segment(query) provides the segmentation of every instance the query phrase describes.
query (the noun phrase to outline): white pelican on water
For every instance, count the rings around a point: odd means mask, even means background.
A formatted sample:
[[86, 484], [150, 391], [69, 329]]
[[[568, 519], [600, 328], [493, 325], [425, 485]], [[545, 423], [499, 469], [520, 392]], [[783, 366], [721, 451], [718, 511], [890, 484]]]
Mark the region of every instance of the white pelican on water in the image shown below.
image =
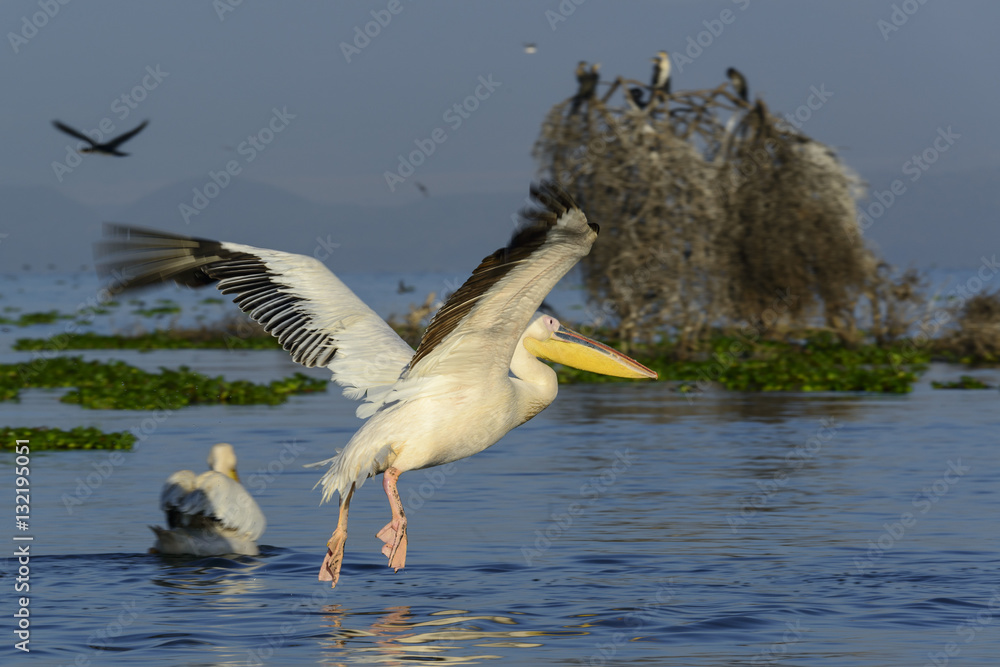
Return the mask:
[[396, 483], [403, 472], [449, 463], [480, 452], [551, 404], [557, 393], [556, 373], [538, 358], [621, 378], [656, 378], [656, 373], [619, 352], [563, 327], [555, 318], [535, 312], [551, 289], [589, 251], [599, 232], [565, 192], [552, 183], [531, 187], [536, 207], [523, 213], [524, 222], [507, 246], [488, 256], [436, 314], [415, 351], [320, 262], [312, 257], [116, 225], [106, 227], [106, 241], [98, 248], [102, 272], [112, 276], [111, 291], [172, 280], [191, 287], [213, 283], [281, 342], [298, 364], [328, 367], [349, 398], [364, 400], [356, 415], [368, 419], [338, 454], [315, 465], [329, 465], [321, 481], [324, 502], [339, 494], [339, 518], [318, 577], [336, 586], [342, 564], [349, 505], [354, 493], [367, 479], [381, 473], [392, 514], [390, 522], [376, 534], [394, 572], [404, 567], [407, 547], [406, 520]]
[[208, 457], [209, 471], [197, 475], [189, 469], [176, 472], [169, 477], [161, 493], [160, 508], [166, 513], [168, 529], [150, 526], [157, 538], [152, 552], [164, 554], [187, 554], [201, 556], [236, 554], [258, 555], [256, 542], [266, 529], [266, 520], [258, 505], [240, 483], [236, 468], [236, 456], [232, 446], [224, 442], [214, 445]]

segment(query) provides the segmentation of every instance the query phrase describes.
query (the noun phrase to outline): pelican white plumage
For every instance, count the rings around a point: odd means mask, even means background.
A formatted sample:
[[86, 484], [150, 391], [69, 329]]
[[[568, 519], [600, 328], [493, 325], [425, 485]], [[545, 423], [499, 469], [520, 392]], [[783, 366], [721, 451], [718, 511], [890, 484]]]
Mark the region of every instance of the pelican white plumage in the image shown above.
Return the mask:
[[535, 312], [551, 289], [590, 249], [599, 232], [567, 194], [552, 183], [530, 189], [536, 207], [523, 213], [524, 223], [507, 246], [485, 258], [469, 279], [440, 307], [415, 351], [320, 262], [305, 256], [122, 226], [107, 226], [108, 240], [98, 248], [103, 273], [112, 276], [112, 291], [170, 280], [193, 287], [213, 283], [281, 342], [295, 361], [307, 366], [326, 366], [349, 398], [364, 400], [356, 414], [367, 421], [334, 457], [316, 464], [330, 466], [321, 480], [324, 501], [339, 493], [339, 518], [318, 577], [336, 586], [343, 558], [349, 504], [356, 490], [370, 477], [381, 473], [393, 518], [377, 535], [385, 544], [382, 549], [394, 571], [404, 567], [407, 547], [406, 519], [396, 486], [402, 472], [449, 463], [482, 451], [548, 406], [557, 394], [556, 374], [540, 358], [608, 375], [633, 378], [656, 378], [656, 373], [619, 352], [562, 327], [555, 318]]
[[236, 456], [232, 446], [224, 442], [213, 446], [208, 458], [210, 470], [199, 475], [190, 470], [177, 471], [169, 477], [161, 493], [160, 508], [166, 513], [168, 529], [150, 526], [157, 537], [153, 552], [165, 554], [187, 554], [199, 556], [234, 554], [258, 555], [256, 542], [266, 529], [266, 520], [258, 505], [240, 483], [236, 468]]

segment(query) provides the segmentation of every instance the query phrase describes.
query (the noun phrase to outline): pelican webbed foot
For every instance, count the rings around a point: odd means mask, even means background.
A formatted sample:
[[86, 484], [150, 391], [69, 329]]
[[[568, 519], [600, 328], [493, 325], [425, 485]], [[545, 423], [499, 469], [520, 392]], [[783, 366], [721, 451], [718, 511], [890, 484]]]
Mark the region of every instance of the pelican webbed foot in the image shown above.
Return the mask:
[[389, 560], [389, 567], [397, 571], [405, 566], [407, 547], [406, 522], [405, 516], [392, 520], [375, 535], [385, 543], [381, 551]]
[[319, 573], [318, 581], [332, 581], [331, 588], [337, 585], [343, 560], [344, 548], [347, 536], [346, 530], [342, 531], [338, 528], [327, 543], [327, 552]]
[[331, 581], [331, 587], [335, 587], [338, 582], [343, 559], [345, 545], [347, 537], [346, 525], [347, 525], [349, 505], [355, 489], [353, 484], [350, 490], [341, 500], [337, 527], [327, 544], [327, 552], [318, 575], [318, 581]]
[[406, 518], [397, 488], [397, 481], [402, 472], [395, 468], [390, 467], [383, 473], [383, 487], [389, 501], [392, 513], [392, 520], [375, 535], [385, 543], [381, 552], [389, 559], [389, 566], [396, 572], [404, 567], [407, 550]]

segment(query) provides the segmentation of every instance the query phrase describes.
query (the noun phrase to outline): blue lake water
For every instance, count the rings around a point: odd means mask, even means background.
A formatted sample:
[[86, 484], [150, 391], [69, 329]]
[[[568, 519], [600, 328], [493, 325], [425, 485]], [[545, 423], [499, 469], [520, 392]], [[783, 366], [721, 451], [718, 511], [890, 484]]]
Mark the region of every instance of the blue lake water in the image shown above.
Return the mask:
[[[31, 455], [30, 655], [13, 649], [16, 561], [0, 561], [4, 665], [625, 664], [660, 665], [995, 665], [1000, 654], [1000, 391], [932, 391], [930, 379], [957, 377], [964, 369], [935, 364], [910, 395], [707, 393], [690, 399], [663, 382], [562, 387], [554, 404], [489, 450], [452, 466], [404, 474], [399, 483], [411, 531], [406, 569], [392, 573], [374, 536], [390, 514], [378, 480], [370, 480], [354, 499], [342, 579], [336, 590], [315, 580], [337, 513], [312, 488], [321, 473], [301, 465], [330, 456], [361, 424], [339, 391], [294, 397], [283, 406], [195, 407], [172, 412], [94, 411], [58, 403], [59, 391], [25, 391], [20, 403], [0, 402], [0, 424], [139, 430], [146, 437], [130, 452], [38, 452]], [[260, 557], [191, 559], [150, 556], [160, 485], [179, 468], [203, 469], [209, 446], [222, 440], [236, 446], [241, 477], [269, 518]], [[267, 381], [298, 370], [280, 351], [88, 352], [88, 358], [122, 358], [147, 368], [186, 365], [211, 375]], [[1, 454], [0, 495], [8, 505], [7, 555], [15, 549], [12, 455]], [[4, 331], [2, 349], [16, 336], [39, 335], [58, 325]], [[3, 362], [32, 358], [28, 353], [2, 352]], [[996, 384], [1000, 371], [973, 373]]]

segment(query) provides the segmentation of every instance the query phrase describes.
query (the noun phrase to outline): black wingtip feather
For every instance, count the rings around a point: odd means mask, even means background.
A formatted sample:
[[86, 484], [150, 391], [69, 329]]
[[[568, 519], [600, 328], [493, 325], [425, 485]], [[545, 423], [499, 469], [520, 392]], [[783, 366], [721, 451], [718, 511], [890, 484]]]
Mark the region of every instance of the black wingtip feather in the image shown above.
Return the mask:
[[[578, 207], [571, 196], [556, 181], [544, 181], [531, 184], [530, 193], [533, 206], [520, 210], [521, 224], [506, 247], [499, 249], [484, 259], [469, 278], [448, 300], [435, 315], [422, 338], [410, 365], [411, 369], [447, 337], [469, 313], [477, 301], [481, 298], [516, 265], [523, 261], [544, 244], [551, 230], [561, 217]], [[590, 224], [591, 229], [597, 231], [596, 225]]]

